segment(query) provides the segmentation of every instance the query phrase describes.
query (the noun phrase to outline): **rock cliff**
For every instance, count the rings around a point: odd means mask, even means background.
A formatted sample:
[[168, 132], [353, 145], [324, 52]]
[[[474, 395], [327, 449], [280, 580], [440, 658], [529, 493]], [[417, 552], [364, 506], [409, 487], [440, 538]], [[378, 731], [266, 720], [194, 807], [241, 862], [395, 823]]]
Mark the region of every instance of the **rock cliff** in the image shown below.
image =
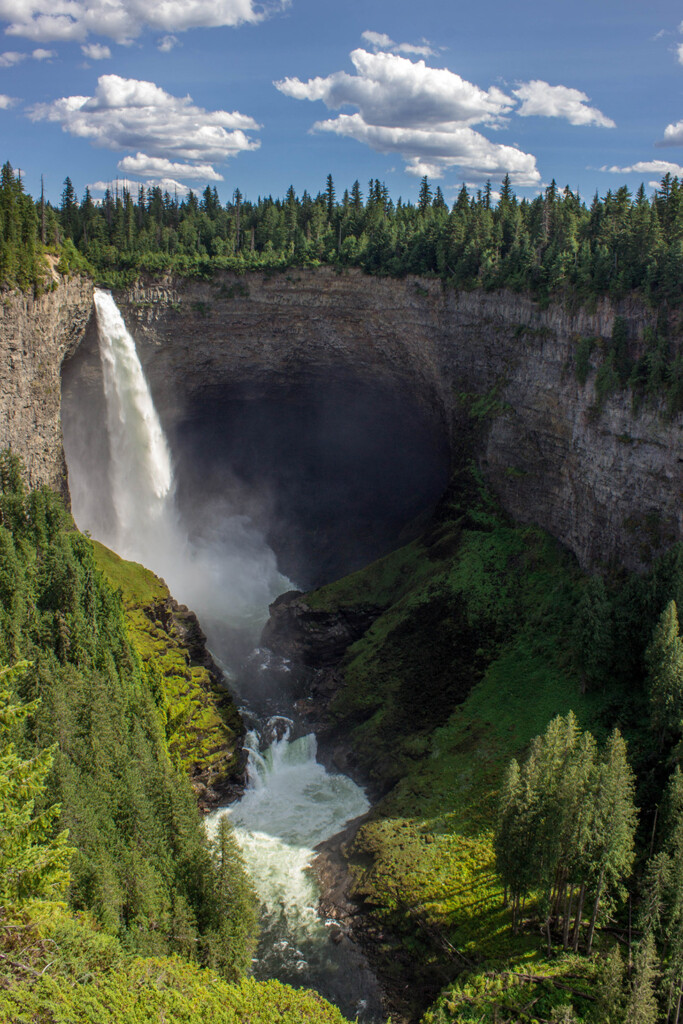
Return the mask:
[[11, 447], [23, 460], [29, 486], [49, 485], [68, 498], [68, 490], [60, 420], [61, 382], [60, 377], [63, 359], [75, 351], [92, 313], [92, 282], [80, 277], [59, 280], [55, 287], [38, 298], [15, 291], [0, 293], [0, 447]]
[[604, 299], [594, 309], [571, 312], [556, 304], [544, 309], [527, 296], [508, 293], [457, 292], [434, 280], [367, 278], [359, 272], [319, 268], [272, 275], [222, 276], [210, 282], [173, 281], [137, 285], [118, 299], [136, 337], [159, 404], [171, 418], [188, 401], [209, 402], [240, 384], [252, 391], [281, 388], [294, 379], [315, 381], [321, 387], [343, 372], [390, 387], [421, 402], [447, 437], [453, 461], [471, 452], [507, 511], [520, 521], [541, 524], [574, 552], [584, 568], [617, 560], [635, 570], [683, 534], [683, 418], [666, 424], [659, 409], [650, 408], [633, 415], [630, 392], [615, 393], [597, 410], [593, 386], [601, 345], [585, 385], [579, 385], [573, 364], [580, 337], [610, 338], [615, 314], [627, 317], [631, 344], [636, 351], [645, 327], [653, 322], [653, 313], [632, 301], [617, 308]]
[[[116, 297], [137, 342], [165, 427], [172, 433], [199, 409], [220, 411], [231, 395], [272, 400], [296, 384], [323, 392], [341, 378], [390, 391], [410, 419], [410, 403], [418, 403], [439, 439], [447, 445], [453, 464], [472, 455], [504, 506], [515, 518], [543, 526], [573, 550], [585, 568], [617, 560], [636, 570], [660, 550], [683, 536], [683, 418], [667, 423], [655, 407], [633, 413], [628, 391], [610, 396], [599, 411], [595, 406], [594, 377], [601, 357], [598, 343], [586, 384], [579, 385], [573, 365], [579, 337], [609, 338], [615, 314], [627, 316], [634, 351], [654, 314], [633, 302], [615, 308], [606, 300], [573, 313], [556, 304], [544, 309], [528, 297], [509, 293], [456, 292], [433, 280], [368, 278], [358, 272], [319, 268], [270, 274], [220, 275], [210, 281], [168, 279], [139, 283]], [[59, 420], [59, 369], [62, 359], [75, 348], [90, 316], [91, 284], [73, 278], [36, 301], [11, 293], [0, 308], [0, 428], [2, 439], [23, 456], [31, 484], [65, 485]], [[97, 391], [99, 368], [92, 326], [78, 357], [77, 386]], [[394, 447], [404, 449], [405, 439], [396, 437]]]

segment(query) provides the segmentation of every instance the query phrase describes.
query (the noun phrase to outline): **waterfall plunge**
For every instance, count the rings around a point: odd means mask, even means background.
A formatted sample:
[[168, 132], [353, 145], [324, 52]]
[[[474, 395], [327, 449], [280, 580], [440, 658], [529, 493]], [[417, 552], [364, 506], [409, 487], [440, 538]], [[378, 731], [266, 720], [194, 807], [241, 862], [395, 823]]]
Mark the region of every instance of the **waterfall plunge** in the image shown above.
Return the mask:
[[[95, 300], [106, 409], [111, 500], [94, 489], [83, 455], [100, 423], [72, 433], [67, 451], [73, 510], [78, 525], [126, 558], [142, 562], [165, 578], [174, 596], [196, 609], [218, 661], [230, 663], [233, 654], [221, 628], [226, 620], [233, 629], [245, 629], [255, 637], [266, 617], [269, 603], [292, 583], [277, 572], [275, 556], [247, 517], [233, 514], [226, 502], [216, 513], [211, 534], [189, 539], [176, 507], [172, 459], [133, 340], [110, 293], [96, 289]], [[360, 954], [351, 944], [335, 945], [317, 912], [318, 890], [309, 869], [315, 845], [369, 808], [365, 794], [347, 777], [329, 773], [316, 761], [316, 739], [312, 734], [291, 740], [292, 720], [279, 715], [264, 724], [265, 750], [257, 730], [248, 733], [249, 783], [243, 798], [228, 810], [262, 901], [263, 929], [255, 971], [260, 978], [274, 976], [291, 983], [312, 985], [364, 1022], [380, 1019], [377, 985]], [[208, 832], [214, 832], [221, 809], [207, 819]], [[258, 652], [266, 676], [271, 672], [266, 652]]]
[[94, 297], [106, 404], [109, 451], [109, 481], [115, 516], [112, 524], [105, 496], [94, 494], [77, 458], [68, 460], [74, 516], [79, 526], [126, 558], [143, 563], [165, 578], [174, 596], [195, 609], [211, 636], [212, 624], [247, 630], [255, 636], [265, 620], [270, 601], [293, 584], [277, 571], [275, 555], [247, 516], [232, 513], [228, 507], [219, 509], [211, 533], [190, 540], [176, 508], [172, 457], [135, 346], [111, 294], [97, 289]]
[[[292, 721], [281, 715], [268, 720], [263, 731], [273, 742], [263, 751], [257, 731], [248, 732], [246, 747], [249, 757], [249, 785], [242, 799], [228, 810], [248, 867], [262, 901], [261, 936], [255, 970], [257, 978], [275, 976], [294, 985], [305, 984], [318, 988], [347, 1014], [365, 1022], [379, 1019], [379, 1008], [376, 985], [360, 955], [351, 947], [340, 948], [331, 943], [329, 930], [318, 914], [318, 889], [310, 868], [317, 844], [342, 829], [347, 822], [367, 812], [370, 806], [362, 790], [346, 776], [328, 773], [316, 760], [316, 739], [313, 733], [291, 740]], [[206, 826], [214, 835], [220, 816], [227, 812], [223, 808], [209, 816]]]
[[182, 536], [177, 519], [174, 498], [174, 484], [170, 452], [139, 360], [134, 342], [110, 293], [96, 290], [94, 295], [107, 415], [107, 424], [111, 454], [110, 475], [112, 498], [116, 515], [116, 548], [122, 556], [139, 561], [146, 558], [153, 563], [159, 561], [159, 555], [171, 548], [182, 546]]

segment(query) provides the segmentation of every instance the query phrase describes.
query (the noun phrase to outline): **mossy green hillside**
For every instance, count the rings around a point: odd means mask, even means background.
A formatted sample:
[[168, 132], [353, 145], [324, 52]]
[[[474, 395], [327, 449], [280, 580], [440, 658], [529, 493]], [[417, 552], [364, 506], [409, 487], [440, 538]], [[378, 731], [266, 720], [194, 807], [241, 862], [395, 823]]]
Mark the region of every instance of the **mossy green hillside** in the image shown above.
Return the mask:
[[[344, 684], [330, 706], [335, 729], [350, 737], [355, 758], [366, 775], [388, 791], [357, 834], [349, 859], [356, 896], [366, 904], [384, 939], [385, 967], [399, 979], [420, 963], [420, 991], [415, 991], [415, 1005], [456, 975], [484, 961], [544, 973], [536, 936], [511, 937], [510, 920], [494, 865], [492, 838], [500, 781], [510, 757], [519, 756], [555, 715], [574, 710], [581, 724], [598, 732], [616, 691], [608, 682], [584, 694], [576, 645], [575, 615], [588, 581], [565, 551], [541, 529], [511, 525], [470, 473], [457, 479], [427, 536], [371, 566], [310, 596], [310, 605], [327, 609], [369, 602], [385, 609], [363, 638], [348, 650], [343, 669]], [[625, 717], [637, 717], [637, 696], [631, 710], [622, 702]]]
[[0, 964], [0, 1024], [158, 1024], [163, 1021], [177, 1024], [280, 1024], [346, 1024], [340, 1012], [314, 992], [294, 989], [275, 981], [257, 982], [248, 978], [229, 984], [213, 970], [202, 968], [177, 956], [157, 957], [130, 956], [115, 938], [100, 933], [87, 917], [73, 918], [56, 907], [51, 923], [43, 928], [8, 929], [2, 940], [3, 954]]
[[233, 777], [240, 769], [239, 754], [243, 727], [236, 708], [226, 691], [217, 685], [209, 670], [203, 664], [192, 664], [183, 635], [183, 612], [171, 611], [171, 596], [164, 582], [151, 571], [139, 564], [127, 561], [97, 542], [93, 542], [95, 563], [113, 589], [121, 594], [130, 639], [150, 673], [154, 675], [162, 696], [160, 704], [165, 720], [169, 750], [176, 765], [192, 777], [209, 785], [219, 778]]

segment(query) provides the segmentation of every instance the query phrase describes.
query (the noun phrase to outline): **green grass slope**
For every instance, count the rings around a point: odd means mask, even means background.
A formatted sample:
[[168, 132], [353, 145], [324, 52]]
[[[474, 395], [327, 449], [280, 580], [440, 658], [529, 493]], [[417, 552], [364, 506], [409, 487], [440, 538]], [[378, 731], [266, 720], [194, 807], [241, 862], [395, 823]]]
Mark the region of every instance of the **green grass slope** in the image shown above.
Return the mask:
[[217, 685], [206, 666], [192, 662], [184, 641], [188, 615], [171, 608], [171, 595], [165, 584], [151, 571], [136, 563], [126, 561], [99, 543], [93, 542], [95, 564], [112, 588], [120, 593], [125, 613], [126, 626], [131, 642], [147, 667], [156, 674], [163, 696], [163, 707], [169, 751], [177, 767], [189, 774], [195, 784], [207, 786], [233, 777], [241, 770], [240, 753], [244, 729], [236, 708], [226, 691]]
[[[555, 715], [574, 711], [582, 725], [602, 736], [618, 705], [621, 726], [637, 723], [641, 695], [626, 697], [619, 681], [605, 679], [585, 693], [576, 633], [577, 610], [589, 582], [566, 552], [542, 530], [509, 523], [469, 470], [458, 477], [426, 536], [357, 573], [308, 596], [310, 606], [328, 610], [370, 603], [385, 609], [363, 638], [348, 650], [343, 667], [343, 684], [329, 707], [335, 733], [349, 737], [356, 762], [368, 779], [388, 791], [361, 827], [348, 854], [355, 895], [371, 913], [369, 931], [383, 967], [413, 1015], [448, 981], [469, 973], [487, 992], [494, 982], [484, 983], [487, 969], [546, 975], [540, 939], [527, 933], [513, 939], [495, 867], [492, 841], [499, 785], [509, 759], [519, 756]], [[483, 999], [465, 996], [462, 1005], [479, 1007], [473, 1019], [484, 1020]], [[447, 1009], [424, 1021], [457, 1020]], [[551, 994], [559, 991], [551, 981], [546, 984]], [[563, 974], [559, 961], [551, 973]]]

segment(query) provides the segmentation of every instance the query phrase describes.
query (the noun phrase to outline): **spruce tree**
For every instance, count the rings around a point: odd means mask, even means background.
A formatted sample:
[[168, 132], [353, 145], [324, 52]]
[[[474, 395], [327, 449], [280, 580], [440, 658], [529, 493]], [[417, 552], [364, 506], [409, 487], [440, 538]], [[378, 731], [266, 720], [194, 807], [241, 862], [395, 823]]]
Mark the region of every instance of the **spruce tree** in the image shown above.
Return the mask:
[[634, 971], [627, 1000], [624, 1018], [624, 1024], [657, 1024], [658, 1016], [658, 1007], [655, 993], [657, 980], [656, 953], [654, 940], [651, 934], [647, 934], [640, 943], [635, 958]]
[[659, 738], [660, 748], [664, 745], [665, 740], [680, 733], [683, 716], [683, 644], [679, 636], [679, 624], [676, 603], [672, 599], [663, 611], [655, 628], [651, 642], [647, 649], [645, 658], [648, 674], [647, 682], [649, 690], [652, 726]]
[[16, 687], [27, 667], [27, 663], [19, 663], [13, 668], [0, 668], [0, 751], [0, 905], [10, 918], [28, 904], [59, 899], [67, 889], [70, 879], [68, 867], [73, 851], [67, 846], [68, 831], [54, 835], [54, 827], [61, 808], [56, 804], [36, 810], [46, 789], [46, 780], [53, 764], [56, 747], [42, 750], [29, 759], [20, 755], [15, 744], [22, 723], [37, 710], [39, 701], [21, 705], [14, 699], [10, 688]]

